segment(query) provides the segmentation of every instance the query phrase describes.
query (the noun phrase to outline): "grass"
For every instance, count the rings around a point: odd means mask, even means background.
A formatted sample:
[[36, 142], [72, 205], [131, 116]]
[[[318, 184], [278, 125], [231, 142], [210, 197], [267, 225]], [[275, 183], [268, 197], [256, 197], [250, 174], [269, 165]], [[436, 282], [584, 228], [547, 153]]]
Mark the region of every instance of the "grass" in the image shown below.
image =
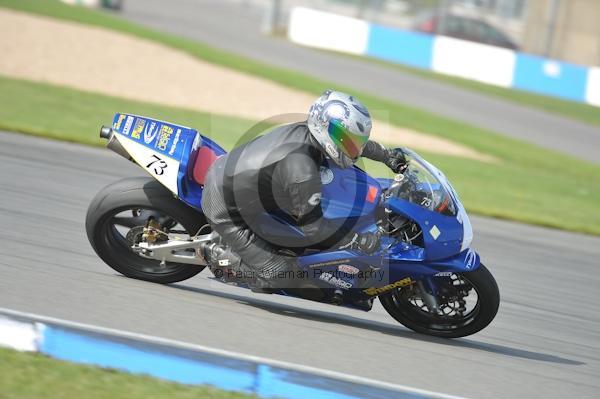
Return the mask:
[[239, 393], [225, 391], [210, 387], [198, 386], [190, 386], [168, 382], [145, 376], [135, 375], [113, 370], [80, 365], [52, 359], [41, 355], [21, 352], [0, 348], [0, 399], [81, 399], [149, 399], [162, 398], [179, 399], [196, 398], [219, 399], [235, 399], [256, 398], [256, 396]]
[[198, 129], [204, 134], [213, 138], [227, 147], [232, 146], [240, 135], [256, 123], [252, 121], [177, 108], [138, 102], [50, 85], [0, 77], [0, 129], [37, 135], [61, 140], [93, 145], [102, 145], [106, 144], [99, 137], [100, 124], [110, 125], [116, 111], [151, 116], [158, 119], [171, 121]]
[[[500, 161], [495, 163], [486, 163], [456, 157], [424, 153], [427, 158], [442, 169], [452, 181], [469, 211], [480, 214], [593, 234], [600, 235], [600, 167], [575, 160], [519, 142], [498, 137], [491, 147], [488, 137], [474, 135], [479, 141], [478, 146], [498, 157]], [[30, 133], [65, 140], [99, 145], [98, 132], [100, 124], [110, 124], [115, 112], [125, 112], [146, 115], [194, 127], [214, 139], [226, 148], [231, 148], [248, 128], [254, 125], [253, 121], [122, 99], [50, 85], [0, 77], [0, 129]], [[390, 175], [383, 165], [367, 162], [368, 170], [375, 175]], [[475, 134], [466, 125], [463, 134]]]

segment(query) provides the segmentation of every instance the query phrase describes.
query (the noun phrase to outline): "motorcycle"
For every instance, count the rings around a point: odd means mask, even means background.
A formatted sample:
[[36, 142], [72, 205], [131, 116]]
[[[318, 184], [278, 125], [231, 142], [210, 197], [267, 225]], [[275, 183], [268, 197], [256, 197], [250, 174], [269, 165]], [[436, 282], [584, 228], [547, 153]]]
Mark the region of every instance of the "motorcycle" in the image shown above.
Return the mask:
[[[351, 223], [353, 231], [363, 233], [370, 232], [379, 236], [379, 247], [366, 253], [354, 247], [323, 249], [307, 249], [297, 254], [298, 268], [307, 289], [280, 290], [278, 294], [295, 296], [332, 304], [370, 310], [376, 297], [393, 318], [408, 328], [420, 333], [447, 338], [463, 337], [481, 331], [495, 318], [500, 302], [499, 290], [494, 278], [470, 246], [473, 234], [469, 218], [454, 189], [443, 173], [410, 149], [407, 153], [408, 167], [393, 178], [373, 178], [358, 167], [342, 169], [326, 162], [321, 166], [322, 192], [321, 204], [324, 217]], [[96, 253], [109, 266], [125, 276], [157, 283], [168, 284], [190, 279], [208, 266], [202, 255], [202, 246], [220, 239], [212, 230], [202, 211], [201, 201], [205, 176], [212, 163], [227, 152], [213, 141], [191, 128], [140, 116], [116, 113], [111, 127], [101, 127], [100, 136], [108, 141], [108, 148], [143, 168], [151, 176], [125, 178], [102, 189], [91, 202], [86, 216], [86, 229], [89, 240]], [[278, 243], [302, 234], [285, 215], [264, 214], [256, 225], [257, 234], [281, 238]], [[214, 280], [245, 285], [233, 277], [224, 275], [221, 268], [211, 268]]]

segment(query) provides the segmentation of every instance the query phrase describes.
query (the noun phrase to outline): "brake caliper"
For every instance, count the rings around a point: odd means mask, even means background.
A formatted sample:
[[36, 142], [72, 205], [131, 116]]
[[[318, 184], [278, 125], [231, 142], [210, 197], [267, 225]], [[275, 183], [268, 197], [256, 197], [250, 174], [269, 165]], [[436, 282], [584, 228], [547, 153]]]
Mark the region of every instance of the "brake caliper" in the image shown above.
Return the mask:
[[142, 240], [151, 244], [159, 243], [168, 241], [169, 238], [167, 233], [162, 228], [161, 224], [152, 217], [150, 217], [147, 222], [143, 230]]

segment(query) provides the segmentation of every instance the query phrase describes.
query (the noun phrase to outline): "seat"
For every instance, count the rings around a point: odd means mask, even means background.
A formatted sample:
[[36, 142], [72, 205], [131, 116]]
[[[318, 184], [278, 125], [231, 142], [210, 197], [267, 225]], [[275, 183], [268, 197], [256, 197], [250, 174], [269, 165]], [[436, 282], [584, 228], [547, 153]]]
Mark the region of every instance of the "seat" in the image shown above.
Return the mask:
[[203, 145], [198, 149], [193, 165], [192, 174], [193, 179], [200, 185], [204, 185], [206, 175], [209, 169], [212, 165], [219, 157], [210, 147]]

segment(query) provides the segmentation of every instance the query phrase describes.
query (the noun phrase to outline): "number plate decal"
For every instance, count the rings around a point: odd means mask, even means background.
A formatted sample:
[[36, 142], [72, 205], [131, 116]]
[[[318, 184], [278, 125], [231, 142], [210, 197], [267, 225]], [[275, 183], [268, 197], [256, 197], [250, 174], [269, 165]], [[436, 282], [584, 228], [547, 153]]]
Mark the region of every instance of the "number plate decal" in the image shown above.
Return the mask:
[[149, 148], [127, 137], [121, 135], [117, 135], [117, 139], [136, 162], [151, 175], [176, 195], [178, 194], [177, 182], [179, 166], [179, 162], [171, 158]]

